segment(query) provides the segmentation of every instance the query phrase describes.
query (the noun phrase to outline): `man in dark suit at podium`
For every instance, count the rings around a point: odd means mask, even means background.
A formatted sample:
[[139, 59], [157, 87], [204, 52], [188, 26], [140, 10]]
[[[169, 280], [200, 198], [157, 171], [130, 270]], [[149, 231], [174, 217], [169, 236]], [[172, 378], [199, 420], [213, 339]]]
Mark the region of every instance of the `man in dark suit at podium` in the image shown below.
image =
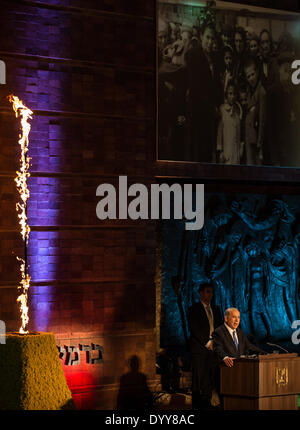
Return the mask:
[[224, 362], [226, 366], [231, 367], [234, 365], [234, 359], [243, 355], [256, 354], [267, 354], [264, 351], [252, 344], [239, 326], [240, 322], [240, 312], [235, 308], [228, 308], [225, 312], [225, 322], [212, 333], [213, 343], [213, 350], [219, 360]]
[[212, 340], [211, 336], [213, 331], [222, 324], [222, 317], [220, 311], [215, 305], [211, 303], [213, 295], [213, 287], [207, 283], [201, 285], [199, 289], [200, 295], [200, 302], [194, 304], [190, 309], [189, 315], [190, 343], [190, 348], [192, 355], [192, 396], [193, 408], [199, 409], [209, 408], [212, 395], [214, 391], [214, 397], [219, 400], [215, 394], [216, 374], [218, 370], [218, 361], [212, 349]]

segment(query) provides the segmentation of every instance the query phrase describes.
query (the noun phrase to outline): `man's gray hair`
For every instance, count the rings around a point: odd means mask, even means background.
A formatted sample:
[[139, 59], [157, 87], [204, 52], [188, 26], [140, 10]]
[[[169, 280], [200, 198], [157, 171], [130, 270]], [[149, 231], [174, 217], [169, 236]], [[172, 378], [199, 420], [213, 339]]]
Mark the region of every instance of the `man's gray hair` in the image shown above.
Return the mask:
[[230, 316], [231, 312], [235, 310], [239, 312], [240, 311], [236, 308], [232, 307], [231, 308], [227, 308], [225, 311], [225, 316]]

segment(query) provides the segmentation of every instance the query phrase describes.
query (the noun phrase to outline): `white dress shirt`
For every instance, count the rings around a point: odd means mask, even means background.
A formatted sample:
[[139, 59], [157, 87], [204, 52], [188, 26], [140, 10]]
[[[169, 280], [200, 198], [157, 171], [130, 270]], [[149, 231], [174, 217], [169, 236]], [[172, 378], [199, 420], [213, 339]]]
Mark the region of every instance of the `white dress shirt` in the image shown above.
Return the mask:
[[225, 326], [229, 332], [234, 342], [233, 333], [234, 332], [235, 332], [237, 341], [238, 341], [238, 339], [237, 330], [235, 329], [233, 329], [230, 327], [225, 323], [224, 324]]
[[[237, 332], [237, 330], [235, 329], [233, 329], [230, 327], [225, 323], [224, 324], [227, 329], [233, 340], [234, 342], [233, 333], [235, 331], [236, 338], [239, 343]], [[224, 360], [230, 356], [227, 356], [222, 359]]]

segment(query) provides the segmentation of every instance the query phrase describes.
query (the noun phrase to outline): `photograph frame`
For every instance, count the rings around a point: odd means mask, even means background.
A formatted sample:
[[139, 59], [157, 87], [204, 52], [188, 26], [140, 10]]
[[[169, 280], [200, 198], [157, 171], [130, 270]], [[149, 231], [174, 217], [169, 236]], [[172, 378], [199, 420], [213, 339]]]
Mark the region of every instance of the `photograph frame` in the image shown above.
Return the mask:
[[[189, 7], [194, 8], [201, 6], [214, 12], [219, 11], [235, 13], [249, 21], [258, 19], [265, 20], [271, 19], [279, 21], [288, 20], [291, 24], [300, 20], [300, 13], [287, 10], [278, 9], [274, 9], [258, 6], [251, 6], [247, 4], [226, 2], [222, 1], [212, 2], [195, 1], [191, 2], [187, 0], [156, 0], [156, 49], [157, 63], [156, 74], [156, 160], [160, 172], [163, 167], [165, 173], [164, 177], [177, 176], [183, 177], [187, 176], [204, 178], [208, 180], [213, 180], [224, 179], [231, 180], [267, 182], [272, 181], [279, 183], [299, 182], [300, 178], [300, 157], [299, 162], [296, 166], [290, 165], [244, 163], [223, 163], [212, 160], [190, 159], [161, 156], [161, 148], [160, 133], [161, 117], [160, 100], [161, 94], [159, 86], [160, 73], [159, 36], [161, 28], [160, 19], [161, 5], [177, 8]], [[300, 58], [300, 53], [297, 46], [298, 55], [294, 51], [294, 59]], [[299, 86], [294, 86], [295, 94]], [[299, 122], [299, 137], [300, 135], [300, 120]], [[300, 32], [298, 40], [300, 45]]]

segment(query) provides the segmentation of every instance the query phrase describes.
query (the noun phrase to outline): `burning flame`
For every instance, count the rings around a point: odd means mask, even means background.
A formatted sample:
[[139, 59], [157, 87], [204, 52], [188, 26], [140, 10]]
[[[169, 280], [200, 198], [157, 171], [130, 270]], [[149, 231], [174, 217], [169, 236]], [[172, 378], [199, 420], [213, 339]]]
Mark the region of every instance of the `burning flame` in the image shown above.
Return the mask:
[[[25, 243], [25, 250], [29, 238], [30, 228], [27, 222], [27, 201], [30, 195], [30, 194], [27, 184], [27, 178], [30, 177], [29, 168], [30, 157], [27, 155], [29, 143], [29, 135], [31, 126], [28, 120], [33, 118], [32, 117], [33, 112], [23, 104], [23, 102], [17, 97], [9, 94], [8, 99], [12, 106], [17, 118], [21, 117], [21, 131], [18, 142], [21, 148], [20, 170], [15, 173], [17, 175], [15, 179], [17, 190], [20, 196], [21, 202], [16, 204], [16, 210], [18, 214], [19, 221], [22, 239]], [[29, 333], [25, 330], [29, 320], [28, 313], [27, 294], [30, 284], [30, 277], [27, 273], [26, 266], [26, 261], [18, 257], [16, 258], [21, 262], [20, 267], [21, 275], [22, 279], [18, 288], [22, 290], [22, 293], [17, 297], [17, 302], [20, 302], [20, 309], [22, 325], [19, 330], [19, 333]]]
[[22, 238], [28, 243], [30, 228], [27, 223], [27, 217], [26, 213], [27, 201], [30, 195], [30, 193], [27, 184], [27, 179], [30, 175], [29, 168], [30, 157], [27, 155], [29, 143], [29, 134], [31, 126], [27, 119], [32, 119], [33, 112], [25, 106], [21, 100], [15, 96], [11, 95], [7, 97], [12, 104], [17, 118], [21, 116], [21, 127], [22, 133], [20, 133], [18, 142], [21, 148], [20, 171], [17, 171], [15, 180], [18, 192], [23, 203], [17, 203], [16, 208], [18, 215]]
[[18, 260], [21, 261], [20, 268], [21, 276], [22, 278], [18, 287], [18, 289], [22, 289], [22, 293], [18, 296], [17, 301], [18, 302], [20, 302], [20, 308], [21, 318], [22, 324], [19, 330], [19, 333], [25, 334], [29, 332], [25, 330], [25, 329], [29, 321], [28, 313], [27, 296], [27, 292], [30, 286], [30, 276], [27, 274], [25, 269], [26, 267], [25, 261], [21, 258], [17, 257]]

